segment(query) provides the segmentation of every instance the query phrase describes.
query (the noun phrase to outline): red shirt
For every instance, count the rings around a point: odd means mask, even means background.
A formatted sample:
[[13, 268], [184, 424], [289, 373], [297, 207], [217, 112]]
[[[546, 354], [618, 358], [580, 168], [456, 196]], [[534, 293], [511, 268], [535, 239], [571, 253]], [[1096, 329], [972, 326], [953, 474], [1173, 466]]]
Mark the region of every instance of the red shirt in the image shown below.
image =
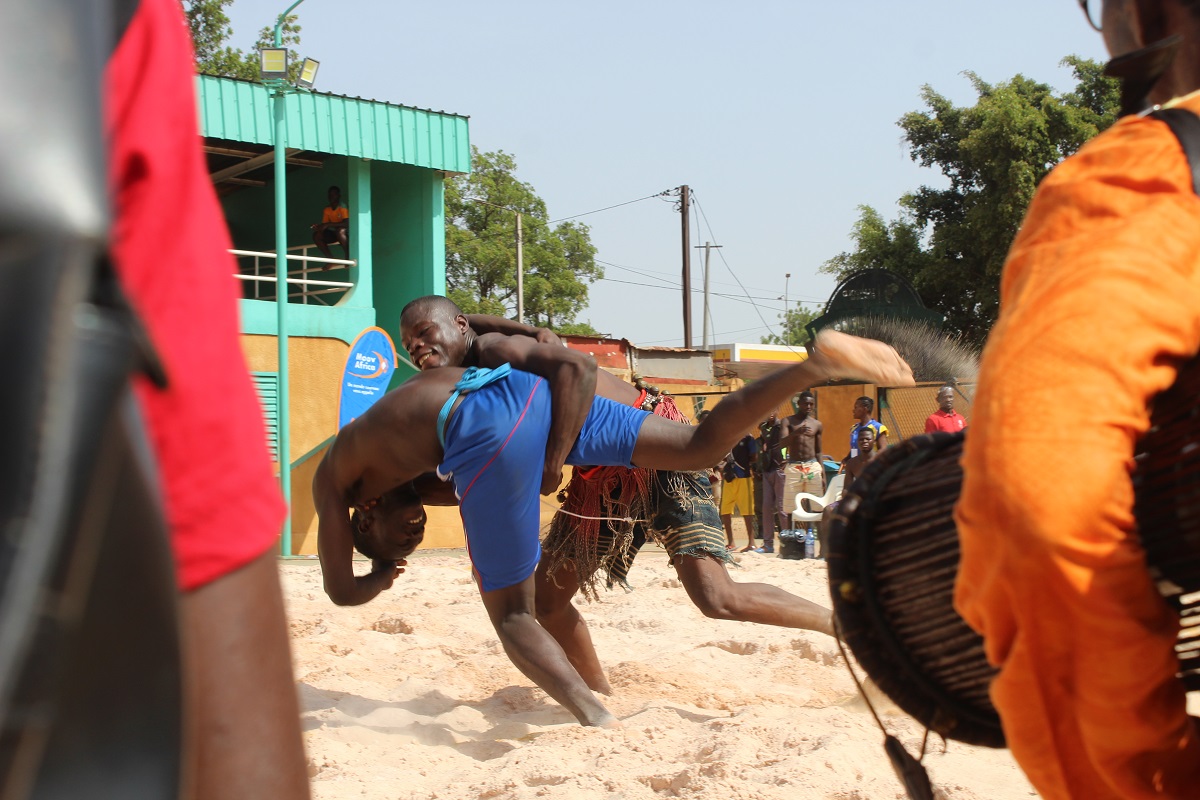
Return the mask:
[[143, 380], [136, 388], [157, 462], [181, 588], [191, 590], [232, 572], [267, 551], [277, 541], [285, 511], [266, 448], [263, 417], [240, 350], [233, 258], [227, 253], [229, 238], [200, 147], [191, 45], [178, 0], [142, 0], [105, 71], [105, 122], [109, 151], [109, 178], [114, 208], [111, 251], [120, 280], [144, 322], [168, 374], [169, 386], [161, 392]]
[[956, 411], [946, 412], [940, 409], [928, 417], [925, 423], [925, 433], [940, 432], [956, 433], [966, 428], [966, 419]]

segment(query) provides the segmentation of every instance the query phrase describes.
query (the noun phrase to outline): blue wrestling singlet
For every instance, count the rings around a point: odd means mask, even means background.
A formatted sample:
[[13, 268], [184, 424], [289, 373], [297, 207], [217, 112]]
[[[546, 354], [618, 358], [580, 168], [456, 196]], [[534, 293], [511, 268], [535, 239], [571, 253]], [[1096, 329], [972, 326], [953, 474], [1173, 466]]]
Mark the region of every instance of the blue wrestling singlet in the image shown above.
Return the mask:
[[[521, 583], [533, 573], [541, 554], [539, 535], [539, 494], [551, 417], [550, 391], [544, 378], [504, 366], [496, 370], [471, 369], [465, 373], [439, 415], [438, 429], [445, 455], [437, 471], [442, 480], [453, 480], [467, 539], [468, 552], [483, 591], [491, 591]], [[566, 463], [578, 465], [629, 465], [640, 427], [650, 413], [597, 397]], [[459, 394], [464, 398], [452, 415], [450, 411]]]

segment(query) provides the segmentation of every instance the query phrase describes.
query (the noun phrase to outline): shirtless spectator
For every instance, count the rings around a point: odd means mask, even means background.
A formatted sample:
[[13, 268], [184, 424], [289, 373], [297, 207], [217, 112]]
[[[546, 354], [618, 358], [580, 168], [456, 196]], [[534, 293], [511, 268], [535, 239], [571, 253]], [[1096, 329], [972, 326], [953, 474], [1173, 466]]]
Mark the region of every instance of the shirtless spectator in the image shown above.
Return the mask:
[[[879, 451], [874, 448], [875, 434], [873, 428], [867, 427], [860, 434], [859, 440], [860, 446], [860, 453], [843, 461], [840, 471], [845, 475], [843, 487], [843, 493], [848, 490], [870, 461], [876, 457]], [[841, 500], [838, 500], [827, 506], [822, 513], [822, 520], [818, 530], [818, 535], [820, 550], [820, 557], [825, 558], [827, 550], [827, 532]]]
[[814, 416], [815, 396], [807, 391], [800, 394], [797, 399], [798, 412], [784, 420], [782, 434], [787, 452], [787, 463], [784, 469], [784, 495], [783, 510], [785, 520], [789, 520], [796, 507], [795, 500], [796, 495], [803, 492], [819, 497], [824, 493], [824, 470], [822, 462], [822, 444], [823, 424]]

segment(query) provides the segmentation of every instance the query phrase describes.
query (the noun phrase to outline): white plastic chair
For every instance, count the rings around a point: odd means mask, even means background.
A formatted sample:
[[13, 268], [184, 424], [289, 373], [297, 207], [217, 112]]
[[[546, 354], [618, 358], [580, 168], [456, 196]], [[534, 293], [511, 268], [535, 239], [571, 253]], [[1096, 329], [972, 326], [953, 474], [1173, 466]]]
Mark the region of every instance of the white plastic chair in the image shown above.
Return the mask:
[[[808, 493], [797, 493], [795, 497], [796, 508], [792, 515], [794, 529], [806, 528], [810, 523], [817, 523], [821, 521], [823, 511], [826, 507], [839, 499], [842, 493], [846, 477], [844, 473], [839, 473], [830, 480], [823, 497], [818, 497]], [[802, 504], [802, 500], [808, 500], [811, 506], [817, 507], [815, 511], [804, 511]]]

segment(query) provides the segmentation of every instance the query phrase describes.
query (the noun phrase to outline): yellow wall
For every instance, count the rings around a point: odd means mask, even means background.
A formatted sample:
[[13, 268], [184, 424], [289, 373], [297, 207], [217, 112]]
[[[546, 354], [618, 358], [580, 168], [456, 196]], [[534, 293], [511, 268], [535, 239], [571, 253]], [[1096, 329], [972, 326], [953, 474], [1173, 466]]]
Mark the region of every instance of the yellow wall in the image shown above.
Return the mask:
[[[311, 491], [313, 475], [327, 447], [312, 452], [336, 433], [340, 384], [350, 345], [335, 338], [291, 337], [289, 341], [289, 369], [290, 463], [310, 454], [310, 458], [292, 470], [292, 548], [294, 554], [315, 554], [318, 523]], [[464, 546], [464, 536], [457, 508], [430, 508], [424, 548], [451, 548]], [[272, 336], [242, 335], [241, 342], [249, 369], [256, 372], [277, 372], [277, 340]]]

